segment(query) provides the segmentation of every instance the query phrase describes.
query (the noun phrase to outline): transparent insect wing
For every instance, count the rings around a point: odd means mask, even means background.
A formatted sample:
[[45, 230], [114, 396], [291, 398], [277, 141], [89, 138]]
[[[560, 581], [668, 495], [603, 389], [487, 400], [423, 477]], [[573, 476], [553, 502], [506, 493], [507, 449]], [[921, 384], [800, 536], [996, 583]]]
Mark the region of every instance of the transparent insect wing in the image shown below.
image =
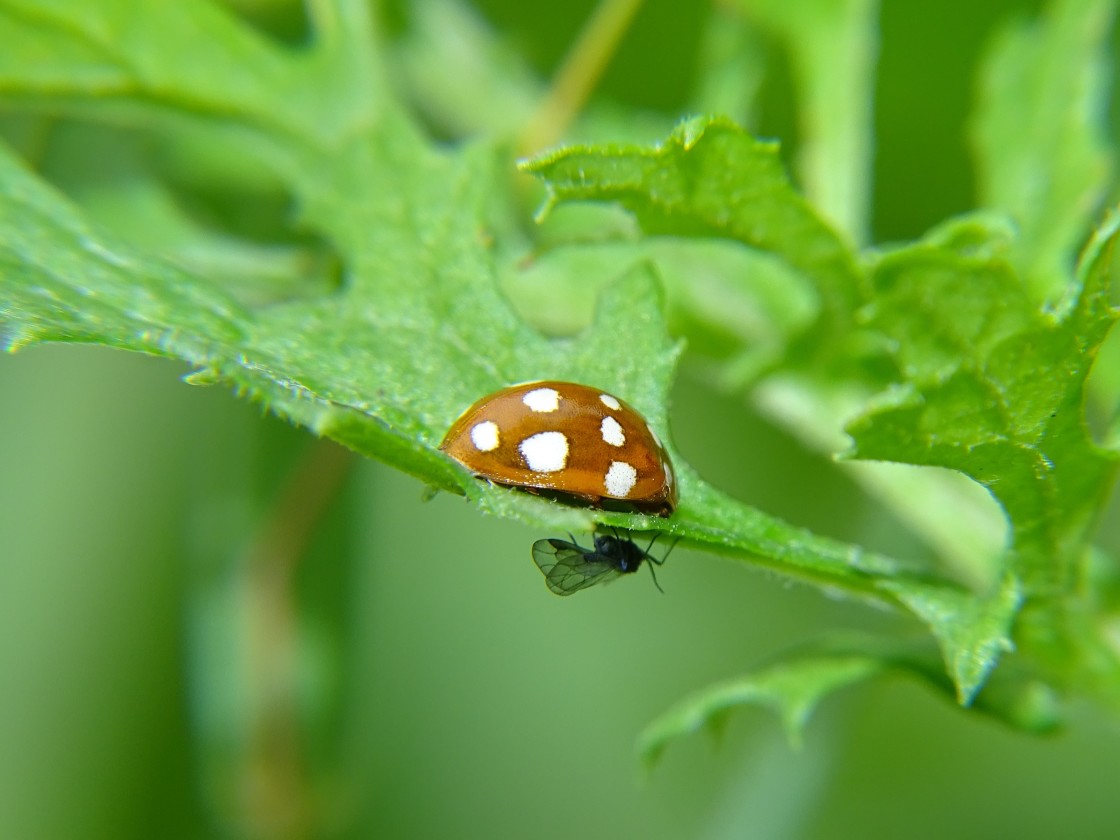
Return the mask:
[[557, 539], [542, 539], [533, 543], [532, 552], [534, 560], [544, 575], [549, 589], [557, 595], [569, 595], [619, 576], [619, 570], [604, 560], [599, 555], [573, 543]]

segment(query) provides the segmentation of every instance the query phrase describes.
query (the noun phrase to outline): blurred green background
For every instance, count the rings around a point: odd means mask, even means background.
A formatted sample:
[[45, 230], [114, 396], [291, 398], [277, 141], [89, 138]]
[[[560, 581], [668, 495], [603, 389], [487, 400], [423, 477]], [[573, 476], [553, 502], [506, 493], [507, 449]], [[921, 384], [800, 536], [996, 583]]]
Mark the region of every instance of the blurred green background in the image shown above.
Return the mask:
[[[48, 346], [0, 360], [0, 838], [355, 837], [430, 838], [554, 838], [1117, 837], [1120, 826], [1113, 804], [1120, 754], [1115, 723], [1078, 709], [1068, 732], [1046, 740], [1013, 734], [907, 681], [886, 680], [832, 697], [813, 721], [802, 750], [788, 748], [776, 719], [757, 709], [737, 713], [718, 747], [702, 736], [674, 745], [648, 777], [635, 761], [634, 739], [649, 719], [686, 693], [757, 665], [828, 628], [909, 630], [897, 619], [710, 557], [678, 549], [662, 573], [663, 597], [643, 575], [566, 600], [548, 594], [528, 551], [539, 532], [479, 516], [459, 498], [425, 500], [420, 484], [372, 463], [352, 463], [296, 571], [293, 658], [279, 676], [258, 673], [249, 642], [255, 627], [292, 619], [245, 569], [271, 509], [286, 492], [303, 502], [330, 493], [331, 478], [308, 477], [307, 463], [339, 462], [321, 445], [219, 389], [188, 387], [177, 364], [90, 348]], [[907, 238], [973, 203], [965, 133], [976, 57], [1000, 20], [1038, 9], [1032, 2], [883, 3], [876, 123], [875, 239]], [[922, 549], [833, 467], [691, 376], [687, 363], [674, 395], [672, 427], [678, 447], [705, 478], [752, 504], [817, 531], [906, 556]], [[602, 84], [604, 96], [674, 119], [687, 108], [701, 6], [649, 0]], [[531, 4], [486, 0], [478, 8], [545, 73], [554, 67], [592, 3]], [[791, 133], [789, 107], [773, 92], [755, 128], [772, 137]]]

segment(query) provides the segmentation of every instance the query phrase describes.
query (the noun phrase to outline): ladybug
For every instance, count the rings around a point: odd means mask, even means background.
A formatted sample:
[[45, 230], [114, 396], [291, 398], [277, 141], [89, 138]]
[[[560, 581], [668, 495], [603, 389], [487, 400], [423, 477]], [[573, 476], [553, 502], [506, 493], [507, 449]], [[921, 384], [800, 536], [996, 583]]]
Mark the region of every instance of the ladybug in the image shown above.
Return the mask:
[[647, 421], [631, 406], [611, 394], [590, 386], [558, 381], [538, 381], [505, 388], [478, 400], [454, 422], [439, 447], [475, 474], [496, 483], [578, 501], [599, 508], [612, 508], [669, 516], [677, 504], [676, 478], [667, 453]]
[[660, 534], [655, 534], [644, 550], [627, 534], [623, 535], [613, 529], [613, 534], [601, 534], [593, 536], [594, 548], [580, 546], [570, 533], [571, 542], [558, 539], [544, 539], [536, 541], [532, 548], [533, 559], [545, 576], [547, 587], [557, 595], [568, 595], [600, 583], [609, 581], [621, 575], [635, 572], [644, 560], [649, 560], [649, 568], [656, 587], [663, 592], [656, 578], [652, 565], [662, 565], [675, 544], [659, 559], [649, 553]]

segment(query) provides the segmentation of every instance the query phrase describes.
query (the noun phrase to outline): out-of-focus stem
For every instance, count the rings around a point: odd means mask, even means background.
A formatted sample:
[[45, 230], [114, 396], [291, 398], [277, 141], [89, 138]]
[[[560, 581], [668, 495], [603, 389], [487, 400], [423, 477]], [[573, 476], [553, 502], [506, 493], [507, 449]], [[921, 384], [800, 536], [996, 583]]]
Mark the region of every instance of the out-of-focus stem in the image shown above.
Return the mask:
[[289, 475], [248, 551], [245, 615], [248, 643], [249, 728], [239, 782], [240, 812], [245, 836], [270, 840], [296, 840], [316, 836], [317, 809], [303, 754], [303, 735], [299, 718], [298, 673], [299, 630], [293, 586], [296, 571], [319, 522], [340, 490], [354, 458], [354, 454], [327, 440], [319, 441]]
[[553, 144], [562, 137], [593, 91], [609, 61], [641, 5], [642, 0], [601, 0], [568, 53], [554, 77], [549, 92], [529, 121], [519, 143], [519, 152], [527, 155]]

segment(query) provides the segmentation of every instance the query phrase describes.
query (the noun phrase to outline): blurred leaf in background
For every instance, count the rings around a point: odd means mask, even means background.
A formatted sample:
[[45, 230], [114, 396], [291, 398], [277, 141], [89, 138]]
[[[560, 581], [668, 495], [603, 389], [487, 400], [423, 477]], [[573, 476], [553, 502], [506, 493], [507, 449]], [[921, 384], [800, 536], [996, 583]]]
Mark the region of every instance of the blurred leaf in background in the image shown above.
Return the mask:
[[[1120, 359], [1112, 327], [1113, 153], [1108, 141], [1114, 4], [1098, 0], [916, 7], [859, 0], [740, 0], [695, 6], [659, 0], [528, 6], [503, 0], [387, 2], [0, 3], [0, 340], [18, 354], [1, 361], [0, 502], [0, 742], [0, 837], [941, 836], [967, 828], [979, 836], [1113, 836], [1107, 797], [1118, 754], [1104, 728], [1120, 709], [1113, 487]], [[670, 520], [573, 508], [477, 482], [435, 449], [449, 422], [477, 397], [513, 381], [570, 378], [624, 394], [667, 439], [681, 478], [681, 507]], [[599, 525], [672, 533], [683, 539], [662, 577], [667, 596], [627, 581], [568, 600], [549, 597], [528, 555], [532, 540]], [[773, 706], [802, 750], [775, 743], [773, 722], [739, 710], [752, 703]], [[643, 788], [634, 785], [633, 743], [664, 759]], [[714, 727], [729, 743], [715, 754], [682, 734]], [[42, 343], [99, 344], [177, 360], [161, 361]], [[809, 711], [836, 690], [843, 690], [806, 731]], [[721, 552], [736, 562], [712, 564], [687, 548]], [[1026, 737], [1067, 725], [1059, 741]]]

